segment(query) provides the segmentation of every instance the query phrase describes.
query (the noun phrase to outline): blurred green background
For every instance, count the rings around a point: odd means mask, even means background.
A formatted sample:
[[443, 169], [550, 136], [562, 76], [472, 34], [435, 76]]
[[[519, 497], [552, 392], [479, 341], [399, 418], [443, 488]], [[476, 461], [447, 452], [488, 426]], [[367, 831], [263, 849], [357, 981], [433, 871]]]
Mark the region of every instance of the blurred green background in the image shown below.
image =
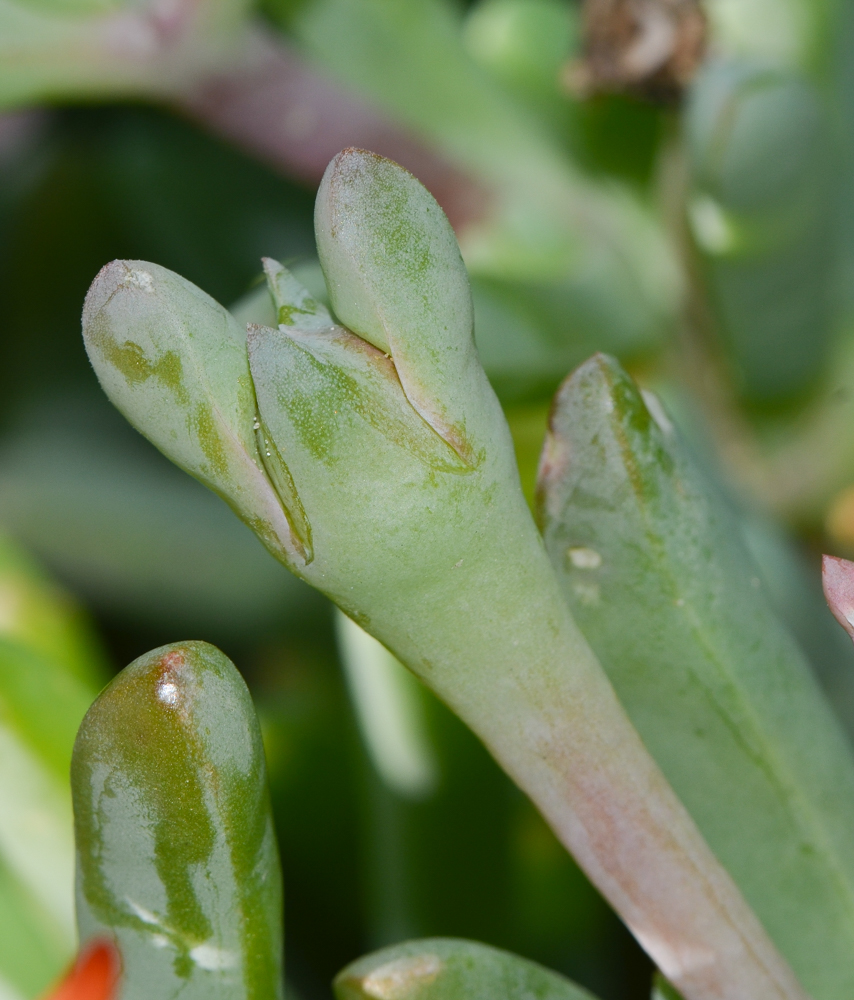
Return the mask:
[[[144, 258], [176, 270], [226, 305], [256, 289], [262, 255], [276, 257], [316, 281], [312, 219], [315, 180], [293, 163], [273, 166], [215, 134], [223, 130], [170, 102], [46, 89], [5, 98], [0, 80], [0, 387], [0, 529], [8, 540], [0, 554], [0, 722], [13, 728], [15, 697], [4, 689], [23, 653], [46, 661], [37, 670], [76, 676], [64, 718], [72, 722], [106, 677], [149, 648], [196, 637], [219, 645], [246, 675], [262, 718], [284, 869], [288, 985], [301, 1000], [328, 998], [333, 974], [368, 949], [418, 936], [456, 935], [504, 947], [566, 973], [607, 1000], [639, 1000], [650, 995], [651, 964], [534, 811], [463, 725], [414, 680], [408, 697], [429, 758], [430, 780], [411, 788], [382, 773], [343, 672], [331, 605], [282, 569], [218, 499], [174, 467], [124, 422], [102, 394], [82, 348], [79, 311], [99, 267], [115, 258]], [[339, 93], [357, 98], [483, 188], [485, 204], [457, 227], [474, 285], [478, 347], [514, 430], [524, 488], [531, 497], [549, 401], [564, 375], [597, 349], [616, 354], [642, 384], [658, 390], [704, 467], [728, 495], [762, 579], [810, 660], [849, 732], [854, 732], [854, 652], [823, 606], [817, 553], [854, 553], [854, 115], [852, 13], [834, 0], [710, 0], [704, 13], [705, 45], [682, 79], [658, 64], [603, 84], [584, 42], [584, 13], [572, 0], [268, 0], [255, 15]], [[58, 931], [52, 938], [11, 832], [0, 819], [0, 973], [2, 1000], [37, 995], [62, 967], [70, 946]], [[0, 53], [16, 29], [0, 11]], [[17, 794], [0, 779], [0, 809]]]

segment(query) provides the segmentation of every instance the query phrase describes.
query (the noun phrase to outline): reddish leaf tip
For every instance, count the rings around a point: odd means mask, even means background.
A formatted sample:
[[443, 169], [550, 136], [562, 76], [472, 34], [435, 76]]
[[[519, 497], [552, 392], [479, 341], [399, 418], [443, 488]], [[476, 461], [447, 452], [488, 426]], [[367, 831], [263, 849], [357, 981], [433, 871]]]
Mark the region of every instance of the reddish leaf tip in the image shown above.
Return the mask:
[[91, 942], [82, 949], [70, 970], [56, 987], [45, 996], [44, 1000], [117, 1000], [121, 963], [117, 947], [112, 941], [101, 938]]
[[854, 562], [824, 554], [822, 564], [822, 572], [824, 593], [830, 609], [837, 620], [854, 640]]

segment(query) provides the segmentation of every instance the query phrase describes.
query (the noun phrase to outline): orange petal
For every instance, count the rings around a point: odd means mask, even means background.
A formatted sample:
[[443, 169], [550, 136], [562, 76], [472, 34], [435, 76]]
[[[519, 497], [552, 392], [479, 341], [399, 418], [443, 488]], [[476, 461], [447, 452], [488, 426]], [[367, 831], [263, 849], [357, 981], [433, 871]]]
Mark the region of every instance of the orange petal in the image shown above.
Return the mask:
[[824, 592], [830, 609], [837, 620], [854, 640], [854, 562], [836, 557], [825, 555], [823, 559], [822, 571]]
[[73, 966], [60, 983], [45, 996], [44, 1000], [113, 1000], [117, 997], [121, 964], [119, 953], [114, 943], [106, 939], [96, 939], [88, 944], [79, 954]]

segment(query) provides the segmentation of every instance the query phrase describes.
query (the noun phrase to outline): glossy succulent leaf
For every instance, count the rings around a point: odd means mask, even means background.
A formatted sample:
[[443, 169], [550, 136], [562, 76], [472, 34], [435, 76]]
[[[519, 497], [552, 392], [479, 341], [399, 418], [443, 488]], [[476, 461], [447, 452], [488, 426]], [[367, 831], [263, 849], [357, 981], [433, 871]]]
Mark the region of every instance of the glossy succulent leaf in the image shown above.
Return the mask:
[[77, 913], [81, 942], [106, 933], [117, 939], [123, 962], [122, 1000], [181, 993], [182, 997], [230, 1000], [267, 1000], [282, 996], [281, 879], [268, 794], [263, 746], [250, 695], [234, 666], [222, 653], [205, 643], [191, 642], [162, 647], [134, 661], [105, 689], [86, 715], [75, 744], [72, 771], [77, 861]]
[[823, 369], [833, 331], [837, 210], [834, 197], [839, 191], [831, 124], [821, 92], [804, 78], [756, 64], [712, 62], [693, 83], [684, 121], [692, 176], [688, 213], [704, 266], [711, 304], [732, 354], [736, 378], [747, 396], [763, 400], [784, 398], [805, 388]]
[[656, 397], [642, 394], [614, 360], [599, 355], [568, 378], [557, 398], [541, 465], [539, 511], [546, 545], [568, 602], [599, 657], [636, 727], [717, 854], [815, 1000], [840, 1000], [851, 993], [854, 973], [846, 959], [854, 940], [854, 758], [798, 647], [774, 614], [741, 540], [737, 521], [694, 465]]
[[497, 997], [507, 1000], [526, 1000], [534, 995], [539, 1000], [593, 1000], [591, 994], [557, 973], [508, 952], [473, 942], [446, 938], [436, 938], [409, 942], [384, 949], [359, 959], [340, 972], [334, 983], [336, 1000], [493, 1000]]
[[74, 945], [73, 881], [74, 851], [68, 771], [75, 732], [95, 692], [70, 672], [66, 665], [49, 660], [43, 654], [11, 640], [0, 637], [0, 982], [28, 997], [44, 989], [70, 959]]

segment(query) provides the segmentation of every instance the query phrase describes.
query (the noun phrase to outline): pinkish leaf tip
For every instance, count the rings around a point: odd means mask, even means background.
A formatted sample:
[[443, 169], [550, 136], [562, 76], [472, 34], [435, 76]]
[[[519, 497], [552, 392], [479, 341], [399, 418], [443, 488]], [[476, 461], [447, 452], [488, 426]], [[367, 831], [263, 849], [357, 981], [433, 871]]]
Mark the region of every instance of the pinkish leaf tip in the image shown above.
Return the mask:
[[834, 616], [850, 636], [854, 639], [854, 562], [837, 557], [824, 555], [822, 565], [823, 589], [828, 604]]

